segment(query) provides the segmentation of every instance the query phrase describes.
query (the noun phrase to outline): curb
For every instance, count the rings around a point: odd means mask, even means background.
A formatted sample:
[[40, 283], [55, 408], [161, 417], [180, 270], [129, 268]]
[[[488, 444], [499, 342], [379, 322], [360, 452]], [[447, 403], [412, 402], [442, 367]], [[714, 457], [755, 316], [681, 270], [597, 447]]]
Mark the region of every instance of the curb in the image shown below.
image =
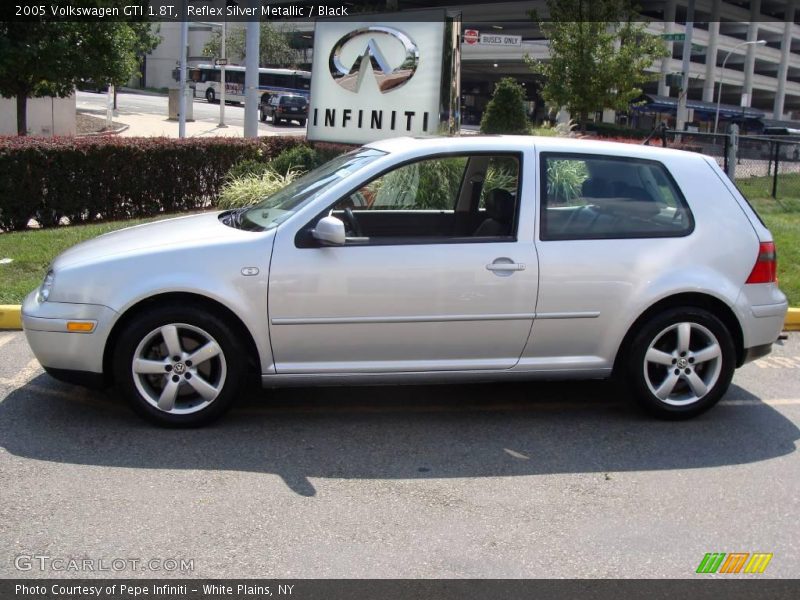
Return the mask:
[[130, 125], [126, 124], [122, 124], [121, 126], [115, 129], [79, 134], [76, 135], [76, 137], [97, 137], [117, 135], [129, 129]]
[[[18, 330], [22, 328], [21, 317], [21, 305], [0, 305], [0, 330], [7, 329]], [[784, 331], [800, 331], [800, 308], [789, 308], [785, 318], [784, 327]]]
[[800, 331], [800, 308], [789, 308], [788, 312], [786, 316], [784, 325], [784, 329], [788, 331]]
[[21, 317], [21, 305], [0, 305], [0, 329], [16, 329], [18, 330], [22, 328]]

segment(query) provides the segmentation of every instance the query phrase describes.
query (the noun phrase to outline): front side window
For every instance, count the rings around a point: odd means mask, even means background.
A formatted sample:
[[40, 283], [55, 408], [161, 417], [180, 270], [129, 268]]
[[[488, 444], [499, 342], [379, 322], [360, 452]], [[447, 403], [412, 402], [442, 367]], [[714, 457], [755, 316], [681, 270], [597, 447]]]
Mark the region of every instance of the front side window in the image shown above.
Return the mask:
[[453, 210], [457, 200], [467, 159], [463, 157], [450, 157], [411, 163], [396, 169], [372, 181], [349, 196], [344, 202], [358, 208], [375, 211], [382, 210], [422, 210], [426, 209]]
[[520, 168], [520, 158], [514, 154], [499, 155], [449, 155], [420, 160], [401, 165], [375, 178], [338, 201], [330, 209], [330, 213], [345, 222], [348, 244], [370, 244], [429, 243], [460, 241], [515, 240]]
[[362, 148], [340, 156], [297, 179], [284, 188], [251, 207], [242, 210], [235, 222], [240, 228], [250, 230], [264, 230], [276, 227], [297, 211], [300, 207], [316, 198], [325, 190], [385, 154], [384, 152], [370, 148]]
[[543, 153], [541, 163], [541, 240], [667, 237], [688, 235], [693, 229], [693, 220], [682, 194], [664, 166], [656, 161], [627, 158]]

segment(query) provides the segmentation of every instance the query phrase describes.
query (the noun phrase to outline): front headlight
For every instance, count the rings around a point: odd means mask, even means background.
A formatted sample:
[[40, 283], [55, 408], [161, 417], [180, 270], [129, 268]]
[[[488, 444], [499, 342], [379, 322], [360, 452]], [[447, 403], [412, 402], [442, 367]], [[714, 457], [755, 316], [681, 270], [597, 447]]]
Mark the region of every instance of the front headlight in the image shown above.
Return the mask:
[[53, 270], [49, 270], [46, 275], [42, 283], [39, 288], [38, 297], [39, 302], [44, 302], [48, 300], [54, 281], [54, 274]]

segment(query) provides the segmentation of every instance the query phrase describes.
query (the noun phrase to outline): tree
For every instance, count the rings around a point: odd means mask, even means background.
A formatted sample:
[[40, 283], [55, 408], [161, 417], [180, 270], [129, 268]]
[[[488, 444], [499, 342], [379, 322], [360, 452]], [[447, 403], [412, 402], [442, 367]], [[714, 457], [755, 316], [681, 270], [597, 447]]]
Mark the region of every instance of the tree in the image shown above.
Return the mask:
[[643, 84], [656, 76], [646, 71], [656, 59], [667, 55], [666, 44], [658, 36], [645, 32], [645, 24], [635, 22], [636, 14], [627, 0], [547, 0], [550, 20], [540, 20], [535, 10], [531, 12], [532, 18], [540, 21], [540, 26], [550, 43], [550, 59], [546, 61], [528, 60], [534, 71], [544, 77], [541, 93], [547, 103], [557, 107], [565, 106], [573, 116], [577, 116], [584, 131], [589, 113], [604, 109], [628, 110], [631, 102], [641, 95]]
[[0, 96], [17, 98], [17, 133], [22, 136], [27, 135], [27, 98], [32, 97], [69, 97], [79, 79], [91, 79], [100, 84], [124, 83], [136, 72], [141, 54], [152, 49], [160, 40], [150, 31], [149, 23], [31, 22], [0, 22]]
[[[261, 23], [260, 32], [259, 63], [262, 67], [272, 65], [282, 67], [296, 67], [298, 52], [291, 47], [286, 31], [274, 27], [269, 23]], [[242, 27], [233, 27], [229, 26], [226, 39], [226, 51], [229, 56], [245, 58], [246, 52], [246, 30]], [[213, 36], [204, 47], [203, 54], [210, 57], [221, 57], [221, 31], [215, 31]]]
[[507, 77], [500, 80], [496, 85], [491, 99], [488, 104], [481, 120], [480, 129], [481, 133], [494, 134], [525, 134], [529, 132], [529, 123], [524, 105], [525, 95], [525, 89], [512, 78]]

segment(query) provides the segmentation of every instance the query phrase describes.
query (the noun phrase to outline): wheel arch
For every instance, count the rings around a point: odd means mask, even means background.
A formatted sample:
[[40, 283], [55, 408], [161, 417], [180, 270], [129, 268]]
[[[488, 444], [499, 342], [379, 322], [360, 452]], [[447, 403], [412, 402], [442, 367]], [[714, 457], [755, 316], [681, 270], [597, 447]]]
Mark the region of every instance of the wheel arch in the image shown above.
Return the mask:
[[238, 316], [228, 307], [216, 300], [199, 294], [188, 292], [166, 292], [144, 298], [127, 308], [119, 317], [114, 324], [106, 341], [103, 357], [103, 372], [106, 383], [113, 383], [113, 363], [114, 353], [120, 334], [131, 321], [137, 316], [155, 305], [177, 304], [182, 306], [191, 305], [202, 307], [222, 318], [226, 321], [235, 329], [235, 333], [245, 344], [249, 366], [257, 375], [261, 375], [261, 363], [257, 346], [251, 332]]
[[720, 299], [709, 294], [696, 292], [673, 294], [654, 303], [641, 313], [628, 329], [617, 349], [614, 364], [614, 372], [619, 373], [621, 368], [624, 364], [626, 351], [630, 346], [634, 337], [644, 324], [656, 314], [668, 309], [686, 306], [700, 308], [707, 310], [721, 320], [731, 334], [736, 352], [736, 367], [742, 366], [745, 356], [743, 330], [741, 324], [731, 307]]

